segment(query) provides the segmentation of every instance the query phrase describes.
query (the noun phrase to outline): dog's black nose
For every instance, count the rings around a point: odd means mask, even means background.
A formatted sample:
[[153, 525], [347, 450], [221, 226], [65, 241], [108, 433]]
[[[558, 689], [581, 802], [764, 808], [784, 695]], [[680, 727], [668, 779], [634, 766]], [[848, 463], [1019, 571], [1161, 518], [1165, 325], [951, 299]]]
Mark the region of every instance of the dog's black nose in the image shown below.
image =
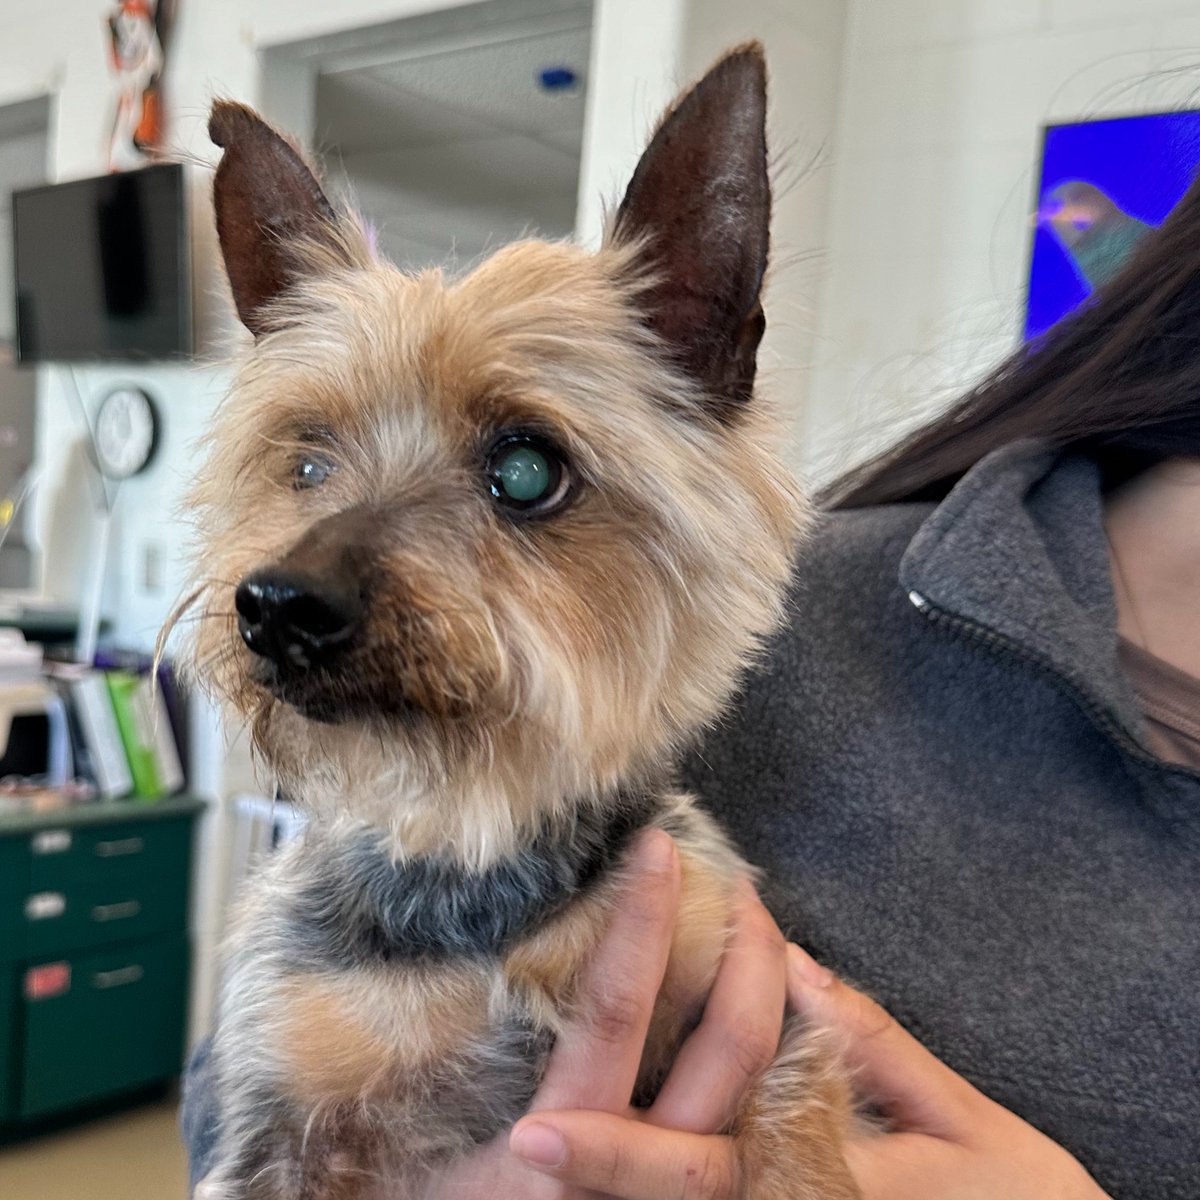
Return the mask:
[[236, 589], [235, 599], [239, 631], [247, 646], [255, 653], [286, 667], [303, 668], [327, 663], [350, 643], [361, 624], [364, 610], [360, 594], [338, 585], [280, 569], [266, 569], [247, 576]]

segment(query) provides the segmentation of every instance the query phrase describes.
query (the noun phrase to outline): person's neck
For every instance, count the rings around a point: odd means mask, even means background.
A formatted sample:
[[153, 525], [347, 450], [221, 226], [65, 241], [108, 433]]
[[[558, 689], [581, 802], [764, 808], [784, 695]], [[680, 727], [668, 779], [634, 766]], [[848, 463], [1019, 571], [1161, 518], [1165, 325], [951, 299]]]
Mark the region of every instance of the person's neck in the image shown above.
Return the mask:
[[1105, 526], [1111, 549], [1110, 556], [1120, 635], [1151, 654], [1200, 680], [1200, 458], [1174, 458], [1152, 467], [1111, 494], [1106, 505]]

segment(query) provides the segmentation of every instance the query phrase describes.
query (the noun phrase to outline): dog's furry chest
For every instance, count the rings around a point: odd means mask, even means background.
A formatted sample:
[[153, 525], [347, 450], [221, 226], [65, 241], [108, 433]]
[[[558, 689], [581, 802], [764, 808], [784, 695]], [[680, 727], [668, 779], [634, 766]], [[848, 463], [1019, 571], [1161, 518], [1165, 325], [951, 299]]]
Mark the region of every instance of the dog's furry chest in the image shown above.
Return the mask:
[[[502, 1131], [526, 1111], [575, 995], [579, 968], [605, 927], [621, 879], [620, 856], [638, 822], [577, 827], [571, 844], [448, 892], [424, 874], [388, 882], [376, 845], [354, 838], [330, 842], [315, 839], [289, 847], [255, 880], [245, 899], [227, 976], [216, 1060], [222, 1091], [235, 1101], [225, 1118], [259, 1122], [264, 1107], [278, 1112], [281, 1127], [304, 1127], [314, 1155], [325, 1145], [388, 1177], [454, 1158]], [[712, 824], [682, 796], [655, 801], [652, 823], [670, 829], [693, 868], [681, 915], [680, 944], [687, 944], [669, 972], [644, 1077], [653, 1084], [705, 993], [724, 941], [729, 884], [741, 863]], [[412, 890], [397, 898], [392, 891], [405, 881]]]
[[[540, 1079], [555, 1035], [506, 980], [500, 958], [482, 947], [492, 939], [512, 934], [551, 901], [548, 895], [527, 896], [523, 905], [503, 892], [510, 879], [485, 880], [482, 889], [446, 893], [422, 875], [398, 895], [374, 846], [357, 839], [330, 845], [318, 841], [289, 848], [251, 885], [243, 903], [236, 952], [229, 965], [217, 1052], [222, 1088], [235, 1094], [237, 1110], [278, 1109], [284, 1125], [314, 1130], [316, 1154], [324, 1144], [388, 1176], [402, 1164], [438, 1162], [484, 1142], [524, 1113]], [[241, 1079], [254, 1079], [260, 1095], [246, 1096]]]

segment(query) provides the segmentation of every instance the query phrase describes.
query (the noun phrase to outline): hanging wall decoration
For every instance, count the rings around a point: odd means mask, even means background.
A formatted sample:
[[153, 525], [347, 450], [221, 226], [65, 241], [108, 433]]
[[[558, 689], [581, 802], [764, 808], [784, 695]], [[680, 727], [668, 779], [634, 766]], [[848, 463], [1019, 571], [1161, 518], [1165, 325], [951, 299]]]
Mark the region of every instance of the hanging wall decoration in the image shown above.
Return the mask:
[[1200, 111], [1182, 110], [1049, 125], [1043, 132], [1041, 175], [1036, 200], [1026, 306], [1026, 338], [1034, 338], [1089, 299], [1096, 288], [1118, 274], [1139, 241], [1166, 218], [1200, 172]]
[[115, 172], [137, 168], [157, 159], [163, 147], [164, 125], [162, 80], [168, 38], [174, 16], [175, 0], [121, 0], [108, 19], [111, 42], [111, 62], [117, 77], [118, 92], [109, 148], [109, 170]]

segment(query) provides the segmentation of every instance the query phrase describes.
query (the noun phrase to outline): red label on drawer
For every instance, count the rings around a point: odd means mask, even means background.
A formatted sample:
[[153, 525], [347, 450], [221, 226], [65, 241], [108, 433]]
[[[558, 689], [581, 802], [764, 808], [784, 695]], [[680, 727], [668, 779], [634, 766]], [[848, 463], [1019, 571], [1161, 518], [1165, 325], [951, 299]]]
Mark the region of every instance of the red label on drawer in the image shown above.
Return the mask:
[[30, 1001], [42, 1000], [63, 995], [70, 991], [71, 983], [71, 968], [68, 962], [60, 962], [27, 969], [24, 978], [24, 994], [26, 999]]

